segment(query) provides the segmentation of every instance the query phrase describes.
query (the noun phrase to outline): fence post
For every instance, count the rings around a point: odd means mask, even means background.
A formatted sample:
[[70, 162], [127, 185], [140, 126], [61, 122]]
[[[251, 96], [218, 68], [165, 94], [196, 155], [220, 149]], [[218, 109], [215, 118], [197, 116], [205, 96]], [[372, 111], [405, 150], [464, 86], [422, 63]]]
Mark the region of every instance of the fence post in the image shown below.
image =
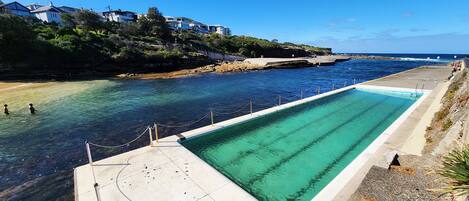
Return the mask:
[[214, 123], [214, 121], [213, 112], [211, 108], [210, 110], [211, 122], [212, 127]]
[[415, 89], [415, 97], [417, 97], [418, 89], [418, 84], [417, 82]]
[[99, 190], [99, 186], [96, 182], [94, 185], [94, 187], [97, 199], [97, 201], [101, 201], [101, 199]]
[[278, 99], [278, 104], [280, 107], [281, 103], [281, 96], [279, 94]]
[[252, 116], [253, 111], [252, 104], [252, 100], [249, 101], [250, 107], [250, 113]]
[[321, 90], [320, 91], [320, 86], [318, 86], [317, 91], [318, 96], [319, 95]]
[[154, 123], [155, 132], [155, 136], [156, 138], [155, 139], [158, 144], [159, 137], [157, 124], [158, 123]]
[[147, 128], [149, 131], [149, 136], [150, 142], [149, 146], [152, 147], [153, 145], [153, 141], [152, 130], [150, 126], [147, 127]]
[[354, 77], [353, 82], [354, 86], [356, 83], [356, 79]]
[[336, 84], [332, 83], [332, 90], [335, 90], [335, 85]]
[[93, 162], [90, 148], [89, 144], [86, 140], [86, 149], [88, 157], [89, 163], [91, 170], [93, 178], [94, 183], [94, 187], [96, 195], [98, 201], [102, 201], [101, 200], [99, 192], [99, 184], [97, 183], [95, 174]]

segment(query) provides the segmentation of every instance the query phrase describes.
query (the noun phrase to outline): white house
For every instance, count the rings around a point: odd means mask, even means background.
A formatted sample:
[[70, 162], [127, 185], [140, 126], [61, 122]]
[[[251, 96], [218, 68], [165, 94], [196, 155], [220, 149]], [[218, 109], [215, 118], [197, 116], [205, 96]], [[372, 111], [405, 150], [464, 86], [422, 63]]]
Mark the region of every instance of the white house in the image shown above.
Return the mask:
[[0, 5], [0, 13], [6, 13], [19, 16], [31, 16], [30, 10], [26, 7], [16, 1], [14, 2], [3, 4]]
[[209, 26], [205, 24], [195, 21], [194, 21], [189, 24], [191, 30], [196, 31], [194, 32], [205, 34], [209, 33]]
[[108, 21], [117, 22], [135, 22], [137, 19], [137, 15], [135, 12], [127, 11], [123, 11], [119, 9], [120, 10], [112, 10], [104, 12], [102, 12], [102, 16]]
[[190, 23], [194, 22], [193, 21], [193, 20], [188, 18], [182, 17], [177, 17], [165, 16], [166, 22], [172, 30], [190, 30], [191, 28]]
[[227, 27], [220, 25], [213, 25], [209, 26], [209, 32], [212, 33], [217, 33], [221, 35], [225, 35], [227, 36], [231, 35], [231, 29]]
[[217, 25], [209, 26], [203, 23], [184, 17], [179, 17], [165, 16], [166, 22], [172, 30], [189, 30], [193, 31], [197, 33], [205, 34], [212, 33], [217, 33], [223, 35], [231, 35], [231, 30], [227, 27], [219, 25]]
[[35, 10], [39, 8], [44, 6], [45, 5], [40, 5], [36, 3], [32, 4], [31, 4], [27, 6], [26, 6], [30, 11]]
[[54, 22], [58, 24], [61, 24], [61, 15], [65, 12], [59, 8], [54, 6], [53, 5], [51, 2], [49, 6], [43, 6], [31, 11], [32, 15], [33, 14], [39, 19], [45, 22], [50, 23]]

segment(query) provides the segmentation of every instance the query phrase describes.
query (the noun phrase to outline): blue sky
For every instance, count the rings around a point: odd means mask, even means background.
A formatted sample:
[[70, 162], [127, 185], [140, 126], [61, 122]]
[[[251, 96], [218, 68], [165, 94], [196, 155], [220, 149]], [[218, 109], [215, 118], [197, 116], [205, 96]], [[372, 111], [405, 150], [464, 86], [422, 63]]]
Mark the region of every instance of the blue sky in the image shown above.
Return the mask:
[[[210, 24], [221, 24], [231, 27], [234, 34], [239, 35], [247, 35], [270, 39], [330, 47], [336, 52], [366, 52], [401, 53], [469, 53], [469, 0], [354, 0], [330, 0], [326, 1], [312, 0], [296, 0], [292, 1], [268, 0], [155, 0], [151, 1], [133, 0], [56, 0], [53, 5], [67, 5], [76, 7], [91, 8], [96, 11], [104, 11], [109, 4], [114, 9], [132, 10], [142, 14], [151, 6], [156, 6], [164, 15], [179, 16], [186, 16]], [[17, 2], [25, 4], [35, 3], [48, 4], [47, 0], [21, 0]]]

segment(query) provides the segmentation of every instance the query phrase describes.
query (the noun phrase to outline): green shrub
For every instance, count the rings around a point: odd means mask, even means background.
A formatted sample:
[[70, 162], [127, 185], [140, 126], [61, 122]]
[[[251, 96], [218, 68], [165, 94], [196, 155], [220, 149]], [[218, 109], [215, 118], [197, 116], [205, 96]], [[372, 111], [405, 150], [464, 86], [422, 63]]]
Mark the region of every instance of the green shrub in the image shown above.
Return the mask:
[[436, 171], [438, 174], [448, 179], [447, 185], [443, 188], [438, 190], [444, 194], [449, 193], [454, 193], [457, 195], [465, 195], [469, 194], [469, 145], [465, 145], [460, 148], [457, 148], [453, 150], [447, 155], [443, 157], [442, 162], [442, 167]]
[[453, 122], [449, 119], [447, 119], [443, 125], [442, 129], [443, 131], [447, 131], [453, 124]]
[[449, 107], [445, 106], [447, 107], [444, 107], [439, 111], [436, 113], [436, 120], [439, 121], [445, 118], [446, 118], [446, 117], [449, 113]]

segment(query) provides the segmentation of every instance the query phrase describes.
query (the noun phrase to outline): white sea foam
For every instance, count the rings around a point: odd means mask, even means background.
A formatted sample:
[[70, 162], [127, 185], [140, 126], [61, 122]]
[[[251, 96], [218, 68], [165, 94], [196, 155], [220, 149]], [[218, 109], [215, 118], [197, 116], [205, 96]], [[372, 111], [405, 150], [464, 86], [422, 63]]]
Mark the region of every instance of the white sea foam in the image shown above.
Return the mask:
[[407, 57], [403, 57], [398, 59], [401, 59], [399, 60], [406, 61], [421, 61], [436, 62], [448, 62], [448, 60], [443, 59], [439, 59], [423, 58], [415, 58]]

